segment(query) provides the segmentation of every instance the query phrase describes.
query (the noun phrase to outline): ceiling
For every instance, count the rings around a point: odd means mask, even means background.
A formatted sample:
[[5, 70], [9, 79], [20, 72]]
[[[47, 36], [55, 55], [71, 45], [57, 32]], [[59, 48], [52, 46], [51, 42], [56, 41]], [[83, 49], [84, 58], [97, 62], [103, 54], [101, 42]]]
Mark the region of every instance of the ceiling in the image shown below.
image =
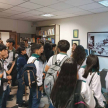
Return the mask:
[[[0, 0], [0, 18], [4, 18], [15, 19], [29, 21], [38, 21], [54, 19], [58, 19], [77, 16], [83, 15], [94, 14], [102, 12], [104, 12], [108, 11], [108, 8], [98, 3], [98, 1], [102, 1], [100, 0]], [[41, 16], [44, 14], [52, 14], [55, 16], [51, 17], [45, 17]]]

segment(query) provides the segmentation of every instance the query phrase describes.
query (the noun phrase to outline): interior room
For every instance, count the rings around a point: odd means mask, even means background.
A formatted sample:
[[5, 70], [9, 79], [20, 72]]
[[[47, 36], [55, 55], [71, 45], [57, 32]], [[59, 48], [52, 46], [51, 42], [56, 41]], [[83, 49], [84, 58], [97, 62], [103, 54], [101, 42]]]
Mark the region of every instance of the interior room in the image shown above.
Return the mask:
[[[7, 41], [7, 39], [11, 38], [14, 39], [15, 43], [14, 48], [16, 49], [18, 48], [18, 44], [23, 41], [24, 38], [28, 39], [28, 43], [31, 47], [34, 43], [40, 43], [40, 40], [44, 41], [44, 43], [47, 41], [51, 41], [52, 44], [56, 44], [57, 45], [60, 40], [66, 40], [70, 43], [70, 47], [68, 51], [67, 50], [67, 55], [70, 57], [72, 53], [72, 44], [75, 43], [78, 45], [82, 45], [87, 52], [86, 60], [89, 55], [90, 54], [98, 55], [97, 56], [99, 60], [99, 70], [101, 78], [101, 82], [102, 88], [106, 95], [105, 94], [106, 103], [108, 103], [108, 93], [107, 82], [108, 62], [107, 50], [108, 28], [108, 0], [0, 0], [0, 40], [2, 40], [4, 45], [6, 45]], [[11, 97], [11, 99], [8, 99], [6, 103], [6, 107], [9, 108], [20, 108], [16, 103], [16, 97], [18, 86], [11, 86], [11, 84], [10, 83], [11, 93], [10, 91]], [[49, 102], [47, 96], [42, 95], [39, 108], [49, 108]], [[29, 96], [30, 92], [29, 87], [27, 87], [27, 93], [23, 95], [23, 100], [29, 100]], [[0, 107], [3, 108], [5, 107]], [[25, 107], [28, 108], [30, 107]], [[34, 108], [36, 107], [31, 107]]]

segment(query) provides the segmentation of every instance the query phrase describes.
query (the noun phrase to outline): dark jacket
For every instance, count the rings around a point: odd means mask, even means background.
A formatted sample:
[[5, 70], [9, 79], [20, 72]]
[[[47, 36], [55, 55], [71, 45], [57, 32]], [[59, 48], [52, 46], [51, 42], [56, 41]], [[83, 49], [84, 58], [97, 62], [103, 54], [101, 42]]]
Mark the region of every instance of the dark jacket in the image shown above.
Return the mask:
[[27, 61], [24, 55], [19, 54], [16, 62], [16, 67], [18, 74], [17, 73], [17, 78], [20, 79], [23, 73], [22, 70], [25, 65], [26, 63], [27, 65]]

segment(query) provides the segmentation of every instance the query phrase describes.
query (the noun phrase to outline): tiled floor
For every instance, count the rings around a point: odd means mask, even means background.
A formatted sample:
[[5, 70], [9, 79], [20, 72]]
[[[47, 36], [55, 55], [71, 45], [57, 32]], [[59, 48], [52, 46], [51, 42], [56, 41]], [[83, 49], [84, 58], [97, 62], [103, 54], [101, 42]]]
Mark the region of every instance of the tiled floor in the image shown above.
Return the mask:
[[[15, 86], [17, 87], [13, 87], [12, 86], [10, 95], [14, 95], [13, 100], [11, 101], [7, 101], [7, 107], [10, 108], [18, 108], [18, 106], [16, 106], [16, 98], [17, 88], [19, 87]], [[43, 108], [48, 108], [49, 107], [48, 102], [48, 100], [46, 96], [41, 98], [40, 106], [43, 104], [45, 104], [45, 106]], [[29, 95], [27, 95], [27, 101], [29, 99]], [[27, 93], [29, 93], [29, 89], [27, 89]], [[23, 96], [23, 100], [25, 100], [25, 96]], [[41, 108], [43, 107], [39, 107], [40, 108]]]

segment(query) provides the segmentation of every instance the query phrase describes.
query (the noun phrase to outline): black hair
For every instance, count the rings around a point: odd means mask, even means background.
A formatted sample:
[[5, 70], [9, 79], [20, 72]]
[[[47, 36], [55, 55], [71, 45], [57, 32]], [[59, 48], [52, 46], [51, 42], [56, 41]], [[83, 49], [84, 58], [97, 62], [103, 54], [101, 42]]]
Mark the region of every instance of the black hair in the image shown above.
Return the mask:
[[53, 50], [52, 52], [52, 47], [50, 43], [45, 43], [44, 48], [45, 55], [47, 60], [48, 61], [50, 57], [54, 55]]
[[41, 43], [44, 47], [44, 41], [42, 40], [40, 40], [40, 45]]
[[99, 60], [97, 56], [95, 55], [90, 54], [87, 58], [86, 65], [85, 72], [83, 76], [84, 78], [88, 78], [87, 77], [89, 73], [90, 72], [94, 72], [92, 71], [99, 72]]
[[42, 44], [32, 44], [31, 48], [31, 52], [34, 53], [35, 53], [36, 50], [41, 48], [42, 46]]
[[82, 45], [78, 45], [74, 51], [72, 56], [77, 62], [77, 64], [81, 66], [84, 61], [86, 57], [86, 55], [84, 47]]
[[57, 46], [56, 45], [56, 44], [52, 44], [52, 48]]
[[[33, 44], [31, 47], [31, 52], [34, 53], [35, 53], [36, 48], [37, 49], [39, 49], [44, 45], [40, 44]], [[44, 64], [46, 62], [46, 58], [44, 52], [42, 53], [41, 54], [39, 58]]]
[[58, 43], [58, 49], [59, 47], [60, 51], [67, 52], [68, 51], [70, 47], [70, 43], [66, 40], [60, 40]]
[[61, 70], [57, 79], [52, 90], [51, 95], [51, 97], [50, 95], [53, 104], [55, 108], [65, 108], [65, 106], [66, 104], [73, 92], [76, 84], [77, 78], [77, 65], [76, 61], [72, 58], [68, 58], [63, 64], [61, 68]]
[[20, 42], [19, 45], [21, 47], [25, 47], [25, 43], [24, 42]]
[[75, 45], [77, 48], [77, 44], [75, 43], [72, 44], [72, 45], [76, 44]]
[[5, 45], [0, 43], [0, 51], [5, 50], [7, 49]]
[[26, 47], [20, 47], [18, 48], [17, 48], [16, 52], [17, 54], [21, 54], [23, 50], [24, 52], [25, 48]]
[[16, 45], [15, 44], [15, 42], [13, 38], [10, 38], [6, 40], [6, 42], [13, 43], [12, 46]]

